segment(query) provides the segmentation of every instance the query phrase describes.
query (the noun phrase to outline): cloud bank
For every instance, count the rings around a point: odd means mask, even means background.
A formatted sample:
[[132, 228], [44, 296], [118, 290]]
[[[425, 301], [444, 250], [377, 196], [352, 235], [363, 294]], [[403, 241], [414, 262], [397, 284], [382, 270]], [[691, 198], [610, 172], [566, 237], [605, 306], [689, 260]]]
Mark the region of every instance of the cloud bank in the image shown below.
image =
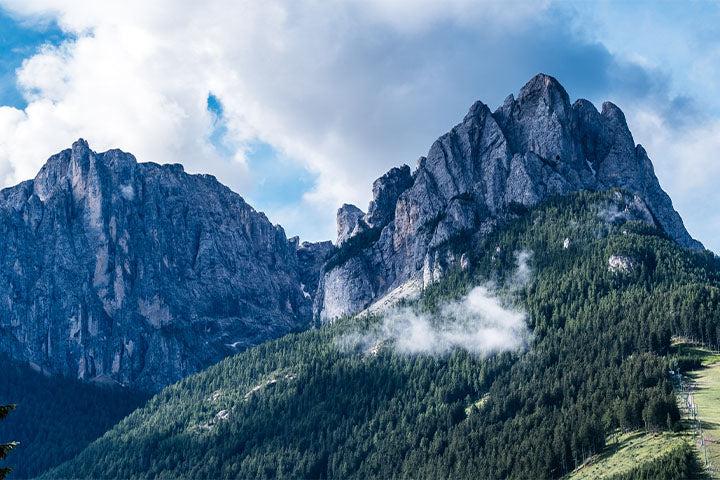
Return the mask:
[[[693, 102], [666, 69], [687, 57], [687, 51], [656, 42], [653, 31], [692, 30], [694, 62], [688, 65], [686, 78], [713, 78], [720, 49], [712, 31], [686, 26], [689, 13], [645, 18], [640, 7], [631, 14], [591, 15], [586, 6], [542, 0], [529, 2], [401, 0], [338, 1], [268, 0], [263, 2], [220, 0], [97, 1], [93, 0], [0, 0], [0, 6], [26, 22], [57, 22], [69, 38], [26, 59], [15, 78], [27, 104], [23, 107], [0, 106], [0, 187], [33, 177], [46, 158], [82, 136], [96, 149], [123, 148], [142, 161], [183, 163], [188, 171], [212, 173], [293, 233], [315, 241], [333, 237], [335, 209], [346, 201], [365, 207], [370, 198], [372, 181], [392, 166], [407, 163], [426, 153], [431, 142], [463, 117], [468, 107], [479, 98], [493, 107], [540, 70], [557, 76], [573, 97], [585, 97], [597, 103], [607, 98], [624, 107], [638, 142], [647, 142], [660, 177], [695, 232], [707, 225], [708, 211], [695, 215], [686, 199], [694, 192], [686, 183], [674, 182], [676, 171], [688, 162], [687, 179], [699, 168], [712, 165], [714, 144], [705, 134], [716, 134], [717, 127], [697, 127], [694, 112], [709, 102]], [[278, 170], [311, 180], [290, 198], [266, 198], [263, 178]], [[620, 28], [610, 28], [625, 18], [646, 23], [625, 42]], [[686, 149], [675, 148], [666, 155], [664, 138], [681, 139]], [[222, 119], [208, 109], [209, 95], [222, 104]], [[270, 145], [274, 154], [258, 158], [256, 145]], [[702, 192], [720, 202], [720, 194], [705, 183]], [[653, 115], [663, 121], [659, 136], [651, 128]], [[679, 134], [673, 125], [681, 119], [687, 134]], [[709, 10], [703, 16], [709, 25], [717, 15]]]

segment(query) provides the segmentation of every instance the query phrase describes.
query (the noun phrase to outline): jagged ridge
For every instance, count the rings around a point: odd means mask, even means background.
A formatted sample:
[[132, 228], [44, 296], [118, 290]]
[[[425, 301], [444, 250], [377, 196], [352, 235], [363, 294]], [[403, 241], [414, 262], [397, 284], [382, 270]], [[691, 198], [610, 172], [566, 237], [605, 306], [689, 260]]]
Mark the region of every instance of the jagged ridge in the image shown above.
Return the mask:
[[519, 210], [535, 205], [553, 195], [564, 195], [574, 191], [619, 188], [637, 195], [650, 211], [656, 224], [680, 245], [699, 250], [703, 246], [688, 234], [668, 195], [661, 189], [644, 147], [635, 144], [621, 109], [609, 102], [604, 103], [600, 112], [588, 101], [580, 99], [571, 105], [567, 91], [552, 77], [539, 73], [520, 90], [517, 100], [511, 94], [494, 113], [479, 100], [472, 106], [462, 122], [437, 140], [412, 174], [408, 166], [392, 170], [376, 181], [373, 187], [374, 199], [366, 216], [355, 206], [345, 205], [338, 212], [338, 243], [341, 247], [369, 228], [378, 230], [370, 242], [354, 255], [328, 269], [321, 280], [315, 303], [315, 316], [323, 321], [360, 311], [391, 290], [411, 280], [427, 284], [437, 279], [450, 267], [461, 263], [465, 252], [450, 248], [454, 239], [470, 236], [478, 241]]
[[34, 179], [0, 192], [0, 304], [0, 351], [45, 372], [104, 382], [115, 382], [153, 391], [249, 346], [307, 326], [311, 318], [311, 304], [319, 269], [330, 243], [298, 245], [298, 239], [287, 239], [283, 230], [210, 175], [186, 175], [181, 166], [138, 163], [132, 155], [116, 150], [97, 154], [81, 139], [70, 148], [50, 158]]

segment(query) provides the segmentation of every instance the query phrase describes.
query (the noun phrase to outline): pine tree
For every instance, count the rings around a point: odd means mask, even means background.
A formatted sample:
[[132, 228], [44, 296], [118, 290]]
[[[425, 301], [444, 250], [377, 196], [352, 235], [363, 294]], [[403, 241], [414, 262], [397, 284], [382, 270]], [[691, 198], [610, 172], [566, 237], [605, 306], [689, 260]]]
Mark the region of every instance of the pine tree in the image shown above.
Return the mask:
[[[12, 449], [19, 444], [16, 442], [8, 442], [10, 443], [0, 444], [0, 460], [3, 460], [6, 456]], [[15, 405], [7, 405], [3, 406], [0, 406], [0, 420], [4, 419], [15, 407]], [[4, 479], [10, 473], [11, 469], [6, 467], [0, 467], [0, 480]]]

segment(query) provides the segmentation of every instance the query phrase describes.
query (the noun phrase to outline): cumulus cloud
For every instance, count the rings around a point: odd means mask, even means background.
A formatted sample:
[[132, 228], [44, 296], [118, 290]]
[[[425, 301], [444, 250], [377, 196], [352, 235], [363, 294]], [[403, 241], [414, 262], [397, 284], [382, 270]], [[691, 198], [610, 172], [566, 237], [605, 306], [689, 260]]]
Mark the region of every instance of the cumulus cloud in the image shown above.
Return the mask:
[[381, 345], [388, 344], [399, 353], [438, 355], [446, 354], [454, 349], [462, 349], [476, 355], [484, 356], [503, 351], [519, 350], [525, 347], [530, 335], [526, 325], [526, 315], [518, 310], [504, 305], [494, 291], [488, 286], [481, 286], [473, 289], [462, 300], [445, 304], [437, 315], [416, 312], [409, 307], [395, 310], [386, 315], [381, 324], [364, 333], [353, 333], [339, 338], [339, 344], [344, 348], [371, 351]]
[[[315, 239], [331, 236], [334, 210], [344, 201], [365, 205], [369, 201], [371, 181], [393, 165], [410, 162], [427, 151], [430, 142], [459, 120], [477, 97], [496, 104], [540, 69], [564, 68], [563, 53], [544, 65], [542, 52], [571, 52], [570, 57], [587, 59], [588, 79], [597, 77], [593, 64], [604, 65], [607, 55], [599, 46], [574, 45], [558, 21], [546, 18], [547, 2], [519, 2], [510, 8], [501, 2], [457, 0], [446, 2], [421, 1], [317, 2], [270, 0], [263, 2], [212, 0], [205, 2], [182, 1], [0, 0], [0, 5], [23, 17], [55, 19], [72, 38], [58, 47], [49, 47], [24, 62], [17, 80], [29, 103], [25, 109], [3, 107], [0, 111], [0, 180], [5, 186], [33, 176], [46, 158], [79, 137], [87, 138], [96, 150], [119, 147], [132, 152], [142, 161], [181, 162], [189, 171], [212, 173], [243, 195], [256, 181], [246, 159], [253, 143], [263, 141], [316, 176], [315, 185], [303, 196], [304, 210], [324, 216], [319, 227], [312, 217], [307, 223], [318, 229]], [[223, 104], [224, 148], [218, 150], [211, 140], [216, 118], [206, 107], [210, 92]], [[536, 27], [551, 34], [527, 41], [538, 36]], [[290, 205], [277, 209], [278, 213], [292, 209]], [[578, 76], [566, 69], [571, 81]]]
[[[332, 238], [335, 210], [344, 201], [366, 206], [372, 181], [390, 167], [409, 162], [427, 152], [430, 142], [462, 118], [466, 110], [478, 97], [493, 107], [539, 70], [556, 75], [573, 95], [598, 100], [611, 88], [646, 91], [645, 65], [655, 66], [641, 58], [618, 61], [597, 38], [582, 39], [569, 20], [573, 15], [544, 0], [530, 2], [398, 0], [340, 1], [267, 0], [262, 2], [219, 0], [98, 1], [90, 0], [0, 0], [0, 5], [19, 17], [38, 21], [55, 20], [71, 37], [59, 46], [49, 46], [26, 60], [17, 73], [18, 86], [27, 100], [27, 108], [0, 107], [0, 183], [3, 187], [33, 176], [46, 158], [79, 137], [87, 138], [95, 149], [122, 148], [135, 154], [140, 161], [182, 162], [188, 171], [211, 173], [253, 202], [252, 190], [259, 182], [248, 160], [256, 143], [270, 144], [280, 155], [304, 168], [315, 181], [298, 203], [263, 205], [272, 220], [294, 219], [298, 233], [309, 239]], [[221, 149], [212, 141], [218, 118], [206, 108], [209, 93], [223, 104]]]

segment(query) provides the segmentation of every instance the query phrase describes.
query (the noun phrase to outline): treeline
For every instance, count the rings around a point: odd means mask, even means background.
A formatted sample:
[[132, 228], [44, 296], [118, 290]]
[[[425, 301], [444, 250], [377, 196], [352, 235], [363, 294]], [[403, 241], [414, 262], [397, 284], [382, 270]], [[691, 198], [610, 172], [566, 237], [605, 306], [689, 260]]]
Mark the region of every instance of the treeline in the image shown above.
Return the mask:
[[[531, 251], [532, 282], [507, 296], [528, 312], [534, 338], [528, 350], [481, 358], [460, 350], [444, 356], [398, 354], [387, 344], [376, 352], [346, 351], [341, 340], [380, 319], [346, 319], [326, 328], [293, 335], [255, 347], [166, 389], [67, 464], [49, 472], [47, 478], [72, 476], [114, 478], [167, 476], [177, 478], [267, 478], [285, 476], [307, 478], [559, 478], [604, 447], [607, 435], [616, 429], [666, 430], [675, 428], [680, 417], [668, 375], [670, 342], [672, 335], [705, 338], [710, 345], [718, 341], [718, 261], [710, 254], [685, 251], [643, 223], [606, 224], [600, 213], [617, 198], [611, 194], [583, 194], [551, 200], [480, 243], [456, 246], [474, 252], [472, 271], [454, 273], [425, 291], [416, 307], [433, 312], [448, 299], [463, 296], [471, 286], [490, 281], [502, 286], [511, 282], [518, 250]], [[646, 475], [671, 479], [683, 462], [670, 459]], [[608, 257], [619, 254], [634, 260], [627, 273], [609, 271]]]

